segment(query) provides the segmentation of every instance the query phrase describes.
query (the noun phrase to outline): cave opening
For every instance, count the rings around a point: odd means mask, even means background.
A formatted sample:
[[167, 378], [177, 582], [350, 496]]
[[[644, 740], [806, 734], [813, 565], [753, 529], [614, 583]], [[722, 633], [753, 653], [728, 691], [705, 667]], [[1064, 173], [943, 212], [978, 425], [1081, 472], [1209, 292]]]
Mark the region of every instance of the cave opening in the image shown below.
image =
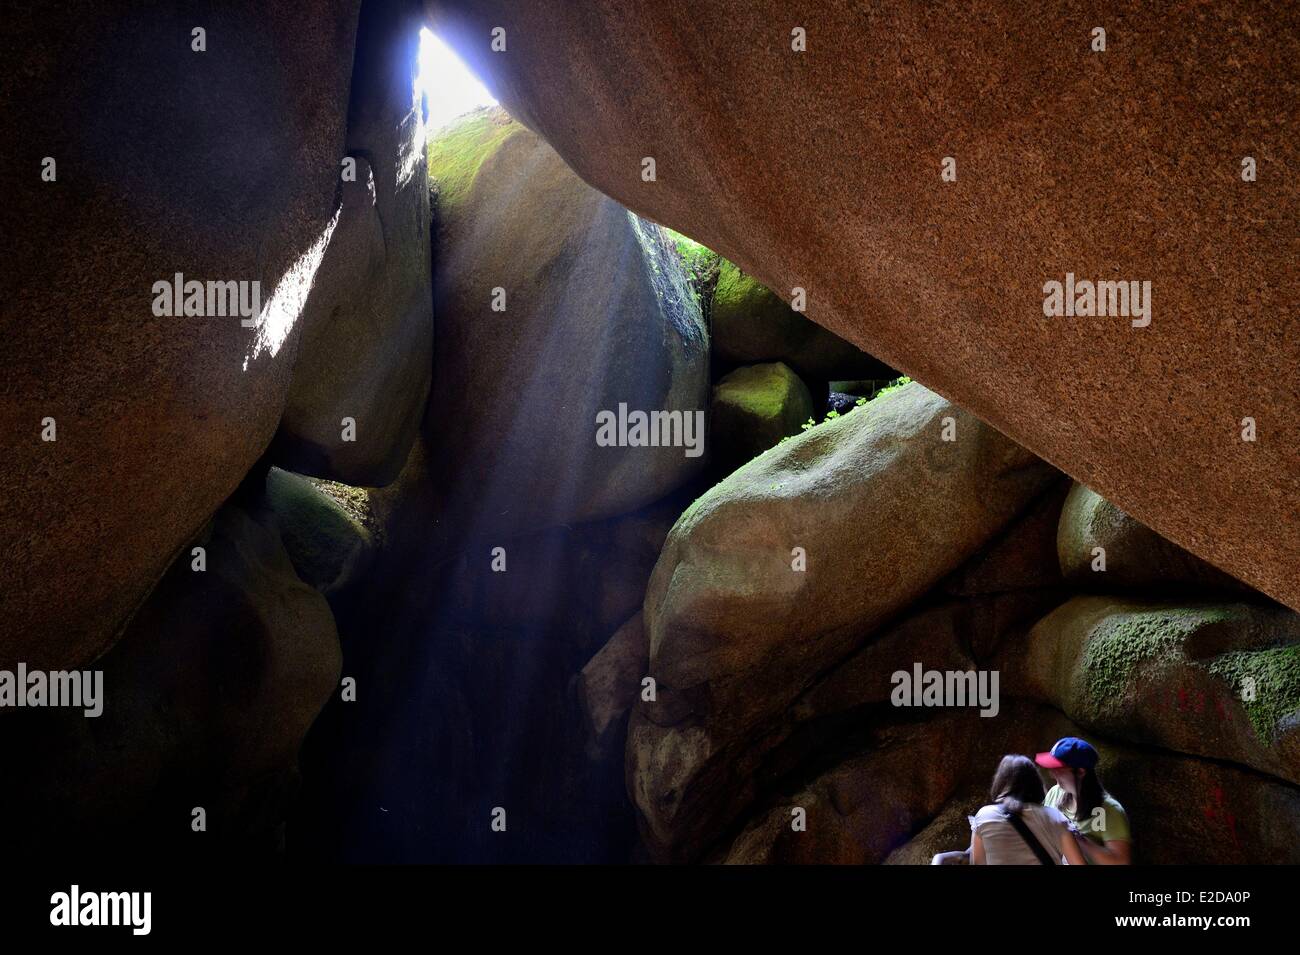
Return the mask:
[[448, 46], [427, 27], [422, 27], [419, 34], [418, 65], [414, 85], [415, 97], [421, 108], [421, 115], [427, 134], [433, 134], [453, 120], [477, 108], [495, 106], [497, 101], [478, 78]]

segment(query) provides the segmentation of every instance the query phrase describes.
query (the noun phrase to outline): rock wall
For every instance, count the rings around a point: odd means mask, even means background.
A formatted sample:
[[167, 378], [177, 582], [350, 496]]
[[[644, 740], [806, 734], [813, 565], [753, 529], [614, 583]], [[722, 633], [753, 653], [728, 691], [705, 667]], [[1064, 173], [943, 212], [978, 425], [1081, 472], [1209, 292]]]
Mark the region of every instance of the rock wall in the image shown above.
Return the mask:
[[[1146, 529], [1105, 535], [1108, 564], [1079, 568], [1080, 501], [1091, 514], [1114, 509], [926, 390], [911, 383], [760, 455], [706, 493], [676, 523], [650, 581], [643, 615], [653, 696], [635, 679], [637, 627], [627, 629], [585, 675], [595, 690], [591, 711], [609, 725], [628, 707], [627, 780], [649, 856], [662, 862], [801, 863], [926, 863], [935, 852], [965, 848], [970, 839], [964, 816], [990, 800], [986, 786], [1002, 754], [1041, 752], [1063, 734], [1083, 735], [1101, 748], [1103, 775], [1133, 821], [1135, 859], [1144, 862], [1274, 862], [1298, 858], [1289, 834], [1300, 827], [1296, 733], [1300, 702], [1300, 616], [1202, 564]], [[897, 696], [898, 676], [968, 674], [979, 683], [979, 698]], [[1199, 841], [1172, 831], [1162, 814], [1176, 801], [1197, 806]], [[1174, 797], [1160, 780], [1166, 773], [1182, 790]], [[1156, 568], [1141, 580], [1123, 569]], [[945, 449], [943, 422], [956, 425]]]
[[[623, 514], [660, 499], [702, 470], [708, 393], [708, 336], [678, 260], [659, 227], [635, 217], [579, 180], [547, 144], [500, 111], [479, 111], [440, 133], [430, 144], [430, 169], [439, 189], [436, 294], [438, 354], [425, 424], [423, 474], [438, 514], [428, 531], [446, 542], [516, 536], [558, 524]], [[676, 431], [653, 425], [654, 446], [619, 421], [662, 412], [677, 415]], [[615, 415], [614, 444], [601, 440], [601, 415]]]
[[419, 38], [419, 12], [409, 0], [367, 0], [360, 19], [348, 111], [347, 154], [356, 163], [356, 178], [342, 180], [339, 219], [321, 267], [321, 275], [303, 310], [304, 333], [274, 451], [277, 462], [295, 470], [355, 485], [385, 485], [396, 478], [416, 437], [431, 385], [433, 334], [428, 183], [423, 118], [413, 93]]
[[190, 860], [211, 855], [242, 857], [273, 852], [283, 847], [283, 824], [296, 788], [298, 751], [311, 724], [339, 683], [341, 659], [334, 619], [324, 597], [299, 579], [282, 543], [275, 518], [257, 487], [248, 487], [239, 501], [221, 507], [201, 536], [202, 564], [188, 554], [171, 568], [134, 619], [120, 642], [94, 665], [102, 673], [101, 714], [87, 718], [80, 709], [8, 709], [0, 714], [0, 744], [18, 772], [0, 792], [0, 811], [16, 824], [11, 842], [34, 853], [66, 851], [71, 858], [107, 857], [110, 852], [128, 853], [131, 858], [175, 857]]
[[[432, 336], [428, 218], [422, 130], [411, 90], [420, 9], [400, 0], [299, 3], [291, 13], [239, 2], [201, 10], [116, 4], [8, 13], [4, 50], [15, 71], [2, 90], [7, 137], [25, 146], [4, 160], [11, 194], [0, 220], [13, 245], [2, 277], [7, 343], [0, 361], [0, 428], [7, 452], [0, 506], [0, 670], [91, 668], [104, 673], [103, 716], [51, 709], [0, 712], [0, 734], [23, 779], [0, 799], [31, 844], [67, 846], [79, 858], [107, 850], [183, 856], [277, 852], [297, 785], [297, 750], [340, 676], [339, 640], [329, 603], [362, 576], [374, 546], [367, 533], [300, 477], [268, 469], [271, 458], [355, 481], [389, 481], [407, 457], [428, 394]], [[356, 416], [358, 441], [339, 444], [341, 412]], [[206, 839], [191, 826], [195, 806], [206, 811]], [[355, 157], [355, 180], [342, 164]]]
[[911, 604], [985, 544], [1054, 479], [1050, 468], [988, 427], [917, 384], [910, 384], [763, 454], [712, 489], [691, 507], [673, 529], [648, 588], [644, 612], [650, 647], [650, 674], [660, 686], [656, 702], [639, 704], [628, 735], [628, 780], [651, 852], [661, 859], [693, 859], [749, 798], [754, 752], [769, 744], [771, 725], [814, 679], [844, 659], [864, 638]]
[[[201, 13], [107, 4], [7, 12], [11, 77], [2, 87], [5, 139], [21, 147], [5, 154], [8, 198], [0, 212], [9, 258], [0, 278], [6, 340], [0, 356], [0, 438], [6, 450], [0, 508], [0, 666], [76, 667], [107, 651], [176, 555], [236, 488], [275, 434], [292, 376], [304, 298], [329, 235], [344, 147], [358, 4], [344, 0], [310, 0], [289, 10], [238, 0]], [[234, 281], [260, 284], [262, 308], [244, 328], [241, 315], [155, 314], [155, 282], [171, 283], [178, 272], [188, 281]], [[194, 51], [194, 28], [206, 30], [206, 50]], [[54, 159], [54, 181], [43, 180], [44, 158]]]

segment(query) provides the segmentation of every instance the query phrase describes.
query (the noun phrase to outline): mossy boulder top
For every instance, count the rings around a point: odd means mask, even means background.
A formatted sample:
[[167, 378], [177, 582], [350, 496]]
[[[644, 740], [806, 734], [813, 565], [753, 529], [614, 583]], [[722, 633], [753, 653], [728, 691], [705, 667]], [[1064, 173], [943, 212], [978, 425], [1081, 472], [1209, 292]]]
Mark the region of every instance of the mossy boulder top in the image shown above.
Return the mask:
[[884, 379], [896, 377], [896, 373], [858, 348], [794, 310], [783, 300], [733, 263], [724, 259], [720, 263], [710, 312], [715, 353], [724, 363], [741, 364], [782, 361], [810, 380], [851, 379]]
[[336, 592], [355, 579], [368, 563], [372, 552], [371, 534], [337, 502], [305, 477], [273, 467], [267, 475], [266, 494], [268, 505], [274, 513], [286, 551], [302, 579], [327, 595]]
[[714, 386], [709, 440], [715, 466], [730, 470], [743, 464], [788, 436], [798, 434], [802, 425], [813, 415], [813, 405], [807, 386], [787, 365], [777, 362], [739, 368], [725, 376]]
[[1237, 763], [1300, 785], [1300, 615], [1272, 604], [1157, 601], [1083, 595], [1070, 600], [1036, 624], [1029, 634], [1002, 650], [1005, 691], [1051, 703], [1085, 727], [1115, 739]]
[[498, 107], [477, 109], [437, 132], [429, 141], [427, 148], [428, 173], [437, 193], [437, 205], [440, 222], [448, 224], [464, 209], [482, 166], [511, 136], [528, 136], [526, 128], [510, 118], [509, 114]]

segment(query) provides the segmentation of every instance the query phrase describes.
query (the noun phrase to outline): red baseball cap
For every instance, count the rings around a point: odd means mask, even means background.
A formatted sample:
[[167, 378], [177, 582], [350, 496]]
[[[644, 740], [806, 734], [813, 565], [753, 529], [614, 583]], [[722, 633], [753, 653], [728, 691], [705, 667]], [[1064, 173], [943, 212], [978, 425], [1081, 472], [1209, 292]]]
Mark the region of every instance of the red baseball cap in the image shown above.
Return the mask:
[[1035, 763], [1042, 767], [1051, 769], [1068, 767], [1072, 768], [1089, 769], [1095, 768], [1099, 757], [1097, 751], [1086, 741], [1076, 737], [1066, 737], [1057, 741], [1049, 752], [1035, 754]]

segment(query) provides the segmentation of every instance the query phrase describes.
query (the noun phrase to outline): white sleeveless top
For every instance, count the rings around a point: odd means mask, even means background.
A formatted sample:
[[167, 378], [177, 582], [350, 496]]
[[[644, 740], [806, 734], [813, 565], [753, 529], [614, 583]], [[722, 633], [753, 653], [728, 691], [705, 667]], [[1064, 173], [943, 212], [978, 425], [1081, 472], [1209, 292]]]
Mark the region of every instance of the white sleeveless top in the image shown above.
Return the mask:
[[[981, 808], [975, 816], [968, 817], [973, 831], [979, 834], [984, 847], [985, 865], [1040, 865], [1038, 858], [1016, 830], [1003, 816], [1000, 806], [988, 805]], [[1059, 849], [1062, 833], [1069, 831], [1069, 822], [1059, 810], [1036, 804], [1027, 804], [1020, 814], [1031, 835], [1036, 837], [1046, 850], [1058, 859], [1058, 864], [1065, 864]]]

